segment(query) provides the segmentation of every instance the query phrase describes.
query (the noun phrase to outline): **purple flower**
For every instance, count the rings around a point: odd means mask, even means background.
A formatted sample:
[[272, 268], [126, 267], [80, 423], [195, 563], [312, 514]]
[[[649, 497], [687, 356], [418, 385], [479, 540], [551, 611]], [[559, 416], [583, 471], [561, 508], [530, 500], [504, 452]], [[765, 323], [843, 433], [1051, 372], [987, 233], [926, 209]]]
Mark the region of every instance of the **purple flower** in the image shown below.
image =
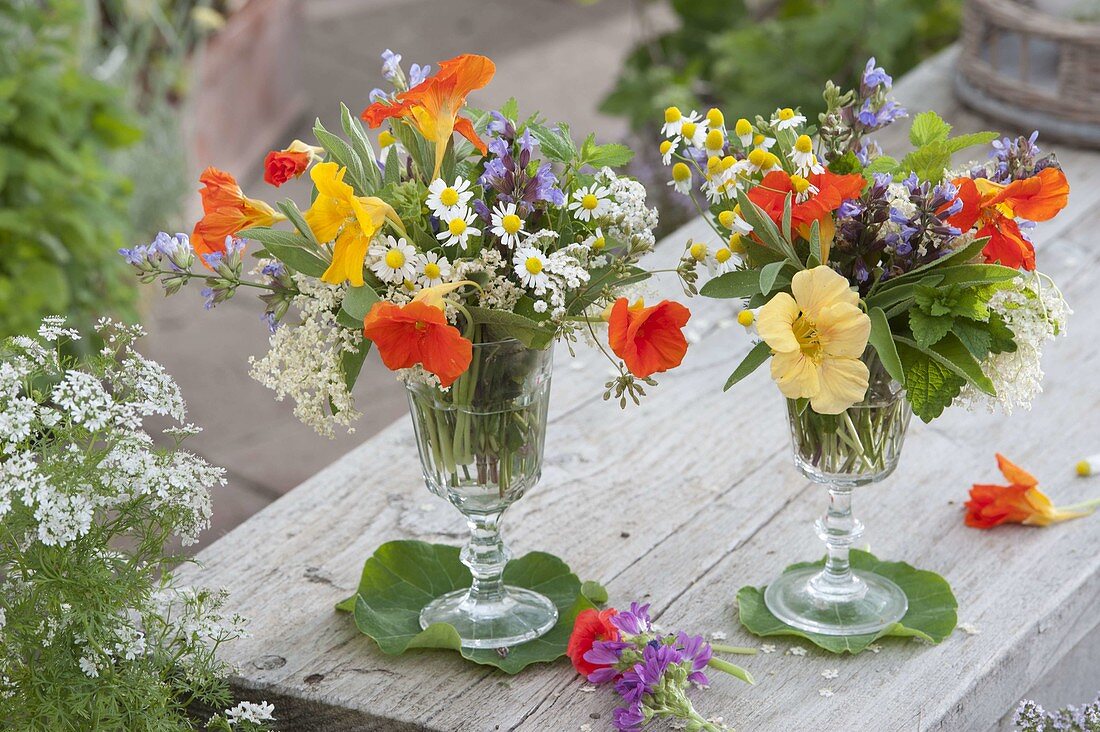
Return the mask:
[[117, 250], [120, 255], [122, 255], [129, 264], [140, 267], [149, 263], [149, 255], [152, 253], [148, 247], [143, 245], [139, 245], [132, 248], [121, 248]]
[[615, 728], [619, 732], [639, 732], [645, 720], [644, 714], [640, 704], [633, 704], [628, 706], [616, 708], [613, 713], [612, 722]]
[[545, 161], [538, 169], [534, 179], [535, 185], [533, 193], [533, 200], [546, 202], [554, 206], [561, 206], [565, 204], [565, 196], [563, 192], [558, 186], [558, 179], [553, 173], [551, 164]]
[[622, 632], [631, 635], [638, 635], [652, 630], [652, 623], [648, 612], [650, 607], [649, 603], [643, 604], [632, 602], [629, 610], [620, 612], [610, 619], [610, 622]]
[[491, 134], [500, 136], [510, 141], [515, 138], [515, 128], [512, 122], [499, 112], [495, 110], [489, 113], [491, 118], [487, 125], [487, 131]]
[[377, 102], [390, 100], [393, 96], [392, 94], [380, 88], [374, 88], [369, 92], [368, 98], [371, 103], [377, 103]]
[[260, 316], [260, 320], [266, 324], [271, 334], [274, 334], [277, 330], [279, 324], [278, 323], [273, 312], [265, 312]]
[[707, 666], [713, 654], [710, 644], [705, 641], [702, 636], [689, 636], [681, 631], [676, 637], [676, 646], [684, 661], [691, 662], [691, 672], [688, 677], [689, 681], [705, 686], [709, 684], [709, 679], [703, 671]]
[[591, 648], [583, 655], [584, 659], [592, 664], [609, 666], [617, 664], [621, 659], [622, 651], [632, 645], [626, 642], [618, 641], [596, 640]]
[[855, 218], [864, 212], [864, 205], [857, 199], [845, 199], [837, 209], [837, 216], [842, 219]]
[[412, 88], [417, 86], [424, 82], [430, 74], [431, 70], [431, 65], [421, 65], [414, 63], [410, 65], [409, 78], [409, 87]]
[[382, 66], [382, 74], [385, 79], [393, 84], [401, 75], [400, 63], [402, 58], [400, 54], [395, 53], [388, 48], [381, 54]]
[[203, 306], [205, 310], [210, 310], [214, 308], [218, 302], [218, 292], [211, 287], [201, 288], [200, 293], [204, 299], [204, 304]]
[[872, 56], [868, 60], [865, 66], [862, 79], [862, 84], [864, 88], [869, 90], [881, 86], [886, 90], [890, 89], [892, 85], [892, 78], [885, 71], [882, 67], [876, 67], [876, 58]]
[[285, 266], [280, 262], [270, 262], [265, 264], [261, 271], [263, 275], [273, 279], [283, 276], [286, 272]]

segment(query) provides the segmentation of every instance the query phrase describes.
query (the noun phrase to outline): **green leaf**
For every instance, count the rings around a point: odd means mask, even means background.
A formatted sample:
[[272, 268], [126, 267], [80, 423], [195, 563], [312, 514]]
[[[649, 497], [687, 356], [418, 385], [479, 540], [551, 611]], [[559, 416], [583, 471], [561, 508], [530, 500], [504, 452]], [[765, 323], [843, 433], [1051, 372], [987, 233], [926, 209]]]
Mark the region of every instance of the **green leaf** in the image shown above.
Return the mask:
[[581, 582], [565, 563], [550, 554], [534, 552], [509, 562], [504, 570], [504, 580], [509, 584], [537, 591], [549, 598], [559, 610], [559, 622], [550, 632], [536, 640], [513, 647], [503, 654], [494, 649], [475, 650], [461, 647], [457, 631], [449, 624], [437, 623], [421, 630], [418, 614], [428, 602], [445, 593], [469, 587], [471, 579], [468, 569], [460, 562], [460, 548], [417, 541], [404, 540], [388, 542], [379, 547], [365, 563], [356, 595], [337, 604], [338, 611], [351, 612], [357, 628], [375, 641], [382, 652], [395, 656], [414, 648], [456, 650], [469, 661], [498, 668], [513, 675], [531, 664], [550, 662], [564, 655], [576, 615], [583, 609], [595, 607], [590, 598], [583, 594]]
[[999, 138], [999, 133], [991, 131], [978, 132], [965, 134], [947, 140], [947, 144], [951, 154], [973, 146], [987, 144]]
[[988, 356], [992, 347], [993, 339], [988, 323], [977, 322], [963, 318], [958, 318], [954, 322], [951, 330], [959, 339], [971, 354], [980, 361]]
[[895, 158], [885, 155], [880, 155], [872, 160], [863, 170], [864, 175], [869, 177], [877, 173], [888, 173], [892, 174], [898, 168], [900, 164]]
[[352, 116], [347, 106], [341, 102], [341, 124], [355, 154], [362, 164], [366, 188], [361, 195], [373, 195], [382, 184], [380, 172], [375, 164], [376, 156], [372, 146], [360, 120]]
[[737, 196], [742, 216], [748, 224], [753, 227], [753, 233], [763, 242], [765, 246], [783, 255], [800, 268], [801, 264], [791, 243], [783, 238], [779, 230], [769, 216], [748, 197], [745, 191], [737, 190]]
[[909, 323], [914, 339], [920, 348], [927, 349], [939, 341], [950, 331], [955, 319], [953, 315], [930, 315], [918, 308], [914, 308], [909, 311]]
[[[801, 631], [784, 624], [772, 615], [765, 605], [763, 588], [748, 586], [741, 588], [737, 594], [739, 619], [749, 632], [761, 637], [784, 636], [799, 636], [830, 652], [858, 654], [882, 637], [917, 637], [931, 643], [940, 643], [950, 635], [957, 623], [957, 601], [947, 581], [941, 576], [931, 571], [917, 569], [904, 562], [889, 562], [880, 560], [868, 552], [851, 549], [850, 557], [852, 568], [872, 572], [894, 581], [905, 593], [909, 602], [908, 610], [901, 620], [877, 633], [854, 636], [831, 636]], [[823, 559], [817, 562], [801, 563], [789, 566], [786, 571], [825, 566]]]
[[[315, 123], [314, 133], [321, 146], [326, 150], [329, 159], [347, 169], [344, 180], [352, 186], [356, 194], [361, 196], [370, 195], [374, 189], [364, 167], [364, 163], [359, 156], [347, 142], [338, 136], [327, 131], [318, 117]], [[373, 158], [369, 164], [374, 165]]]
[[723, 392], [729, 390], [732, 386], [752, 373], [761, 365], [771, 357], [771, 349], [766, 342], [760, 341], [753, 347], [737, 367], [727, 380], [723, 388]]
[[237, 236], [244, 239], [249, 239], [261, 242], [270, 254], [293, 270], [311, 277], [320, 277], [328, 269], [329, 263], [302, 236], [290, 232], [263, 227], [256, 227], [238, 232]]
[[892, 378], [901, 384], [905, 383], [904, 369], [900, 360], [893, 338], [892, 332], [885, 314], [881, 308], [872, 308], [869, 314], [871, 322], [871, 330], [869, 338], [869, 342], [875, 349], [883, 365]]
[[906, 155], [901, 162], [900, 166], [903, 171], [914, 171], [921, 180], [933, 181], [937, 182], [941, 180], [945, 170], [950, 163], [951, 157], [951, 152], [946, 142], [938, 141], [926, 145]]
[[373, 288], [367, 285], [357, 287], [349, 287], [342, 303], [342, 310], [361, 325], [363, 320], [372, 307], [380, 298]]
[[898, 340], [898, 351], [904, 366], [905, 375], [906, 396], [915, 414], [925, 422], [929, 422], [941, 415], [959, 393], [966, 380], [927, 354]]
[[755, 270], [735, 270], [720, 275], [706, 282], [700, 289], [700, 294], [704, 296], [719, 299], [747, 298], [760, 292], [760, 274]]
[[916, 348], [960, 377], [973, 384], [987, 394], [995, 395], [995, 388], [990, 380], [981, 369], [980, 365], [956, 335], [949, 333], [929, 348], [922, 347], [915, 341], [902, 336], [896, 336], [897, 341]]
[[589, 600], [593, 603], [599, 605], [607, 602], [609, 598], [608, 592], [604, 586], [598, 582], [590, 580], [582, 583], [581, 588], [581, 593]]
[[534, 136], [538, 139], [543, 153], [549, 159], [563, 163], [571, 163], [575, 161], [578, 155], [577, 150], [570, 135], [568, 124], [560, 123], [556, 131], [537, 124], [531, 124], [529, 128]]
[[519, 112], [518, 102], [515, 97], [510, 97], [499, 109], [500, 114], [505, 117], [505, 118], [514, 122], [518, 122]]
[[820, 221], [814, 220], [811, 225], [809, 242], [810, 250], [808, 264], [810, 268], [818, 266], [824, 263], [824, 255], [820, 233]]
[[594, 145], [587, 153], [582, 160], [583, 163], [597, 169], [607, 166], [612, 168], [624, 166], [633, 159], [634, 153], [628, 146], [616, 143], [601, 145]]
[[649, 278], [652, 274], [642, 269], [631, 265], [623, 267], [622, 263], [612, 263], [592, 270], [588, 281], [583, 288], [568, 305], [568, 313], [575, 315], [580, 313], [593, 304], [608, 287], [615, 288], [643, 281]]
[[470, 306], [468, 310], [475, 323], [486, 326], [493, 338], [515, 338], [529, 348], [540, 349], [547, 347], [556, 334], [552, 328], [547, 327], [536, 321], [513, 312]]
[[912, 145], [918, 148], [934, 143], [946, 141], [952, 129], [951, 125], [946, 122], [934, 111], [927, 111], [917, 115], [913, 120], [910, 130], [909, 138]]
[[357, 348], [351, 351], [345, 351], [341, 353], [341, 369], [345, 384], [349, 392], [353, 389], [361, 372], [363, 364], [373, 344], [371, 340], [363, 338]]
[[321, 244], [317, 240], [315, 235], [306, 222], [302, 214], [293, 200], [288, 199], [284, 201], [277, 203], [277, 207], [283, 212], [291, 223], [306, 240], [315, 247], [320, 248]]
[[770, 263], [761, 268], [759, 275], [759, 290], [761, 294], [768, 295], [775, 289], [775, 285], [781, 271], [787, 265], [787, 261], [779, 261]]

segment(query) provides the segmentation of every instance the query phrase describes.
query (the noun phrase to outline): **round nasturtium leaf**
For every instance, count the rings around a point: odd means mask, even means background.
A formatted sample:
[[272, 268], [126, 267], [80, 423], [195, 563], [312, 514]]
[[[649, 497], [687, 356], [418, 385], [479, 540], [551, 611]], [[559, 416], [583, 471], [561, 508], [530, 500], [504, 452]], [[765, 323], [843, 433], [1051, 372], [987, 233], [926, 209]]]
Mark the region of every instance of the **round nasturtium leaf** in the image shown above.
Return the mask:
[[459, 547], [401, 539], [382, 544], [365, 563], [356, 595], [337, 604], [338, 611], [351, 612], [357, 628], [375, 641], [384, 654], [397, 655], [416, 648], [456, 650], [465, 658], [475, 663], [494, 666], [512, 675], [533, 663], [550, 662], [564, 655], [576, 615], [606, 597], [606, 590], [596, 582], [586, 582], [582, 593], [582, 583], [561, 559], [543, 552], [532, 552], [509, 562], [504, 571], [505, 583], [539, 592], [551, 600], [558, 609], [559, 621], [551, 631], [539, 639], [510, 648], [504, 654], [494, 649], [475, 650], [461, 647], [457, 631], [450, 624], [438, 623], [421, 630], [418, 614], [426, 604], [438, 596], [471, 585], [471, 575], [459, 558]]
[[[749, 632], [759, 636], [774, 636], [787, 635], [801, 637], [830, 652], [857, 654], [880, 638], [891, 636], [920, 638], [931, 643], [939, 643], [951, 634], [957, 623], [957, 602], [948, 583], [942, 576], [930, 571], [917, 569], [906, 563], [881, 561], [870, 553], [854, 549], [849, 553], [852, 568], [874, 572], [895, 582], [905, 593], [909, 602], [908, 611], [902, 619], [878, 633], [846, 637], [824, 635], [798, 630], [783, 623], [768, 611], [764, 601], [764, 587], [742, 586], [737, 595], [740, 621]], [[799, 563], [788, 567], [786, 572], [813, 566], [823, 567], [825, 559], [815, 562]]]

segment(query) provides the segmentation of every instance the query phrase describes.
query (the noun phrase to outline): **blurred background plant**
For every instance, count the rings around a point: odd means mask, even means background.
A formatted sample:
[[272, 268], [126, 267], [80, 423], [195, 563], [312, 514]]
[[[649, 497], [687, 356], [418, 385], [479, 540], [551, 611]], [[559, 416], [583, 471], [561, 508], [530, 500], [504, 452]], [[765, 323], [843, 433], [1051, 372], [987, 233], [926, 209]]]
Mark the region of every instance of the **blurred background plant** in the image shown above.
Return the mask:
[[216, 12], [196, 13], [195, 8], [206, 4], [173, 0], [105, 0], [101, 2], [8, 0], [0, 4], [0, 175], [0, 242], [5, 256], [0, 260], [0, 337], [33, 331], [44, 314], [66, 312], [77, 327], [87, 330], [104, 313], [135, 321], [136, 286], [115, 250], [175, 223], [187, 175], [177, 110], [186, 88], [185, 61], [203, 32], [215, 27]]
[[[613, 90], [602, 100], [601, 111], [628, 118], [641, 152], [638, 171], [651, 191], [664, 189], [664, 172], [654, 142], [666, 106], [704, 111], [715, 105], [732, 117], [766, 115], [780, 107], [800, 107], [811, 121], [824, 109], [820, 81], [830, 78], [844, 89], [856, 85], [866, 59], [872, 56], [896, 78], [955, 39], [958, 34], [963, 0], [667, 0], [679, 26], [640, 43], [628, 56]], [[689, 212], [682, 201], [664, 194], [660, 200], [664, 233], [685, 220]]]

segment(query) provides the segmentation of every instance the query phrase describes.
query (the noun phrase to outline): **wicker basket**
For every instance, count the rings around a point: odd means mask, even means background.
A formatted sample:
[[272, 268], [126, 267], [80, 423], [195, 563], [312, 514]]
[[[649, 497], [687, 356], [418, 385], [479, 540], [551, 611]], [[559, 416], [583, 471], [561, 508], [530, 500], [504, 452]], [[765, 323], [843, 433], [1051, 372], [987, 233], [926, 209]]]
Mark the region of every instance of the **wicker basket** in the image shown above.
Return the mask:
[[968, 0], [964, 12], [961, 50], [955, 82], [956, 93], [963, 104], [1022, 131], [1040, 129], [1044, 137], [1100, 148], [1100, 24], [1081, 22], [1044, 13], [1025, 0]]

